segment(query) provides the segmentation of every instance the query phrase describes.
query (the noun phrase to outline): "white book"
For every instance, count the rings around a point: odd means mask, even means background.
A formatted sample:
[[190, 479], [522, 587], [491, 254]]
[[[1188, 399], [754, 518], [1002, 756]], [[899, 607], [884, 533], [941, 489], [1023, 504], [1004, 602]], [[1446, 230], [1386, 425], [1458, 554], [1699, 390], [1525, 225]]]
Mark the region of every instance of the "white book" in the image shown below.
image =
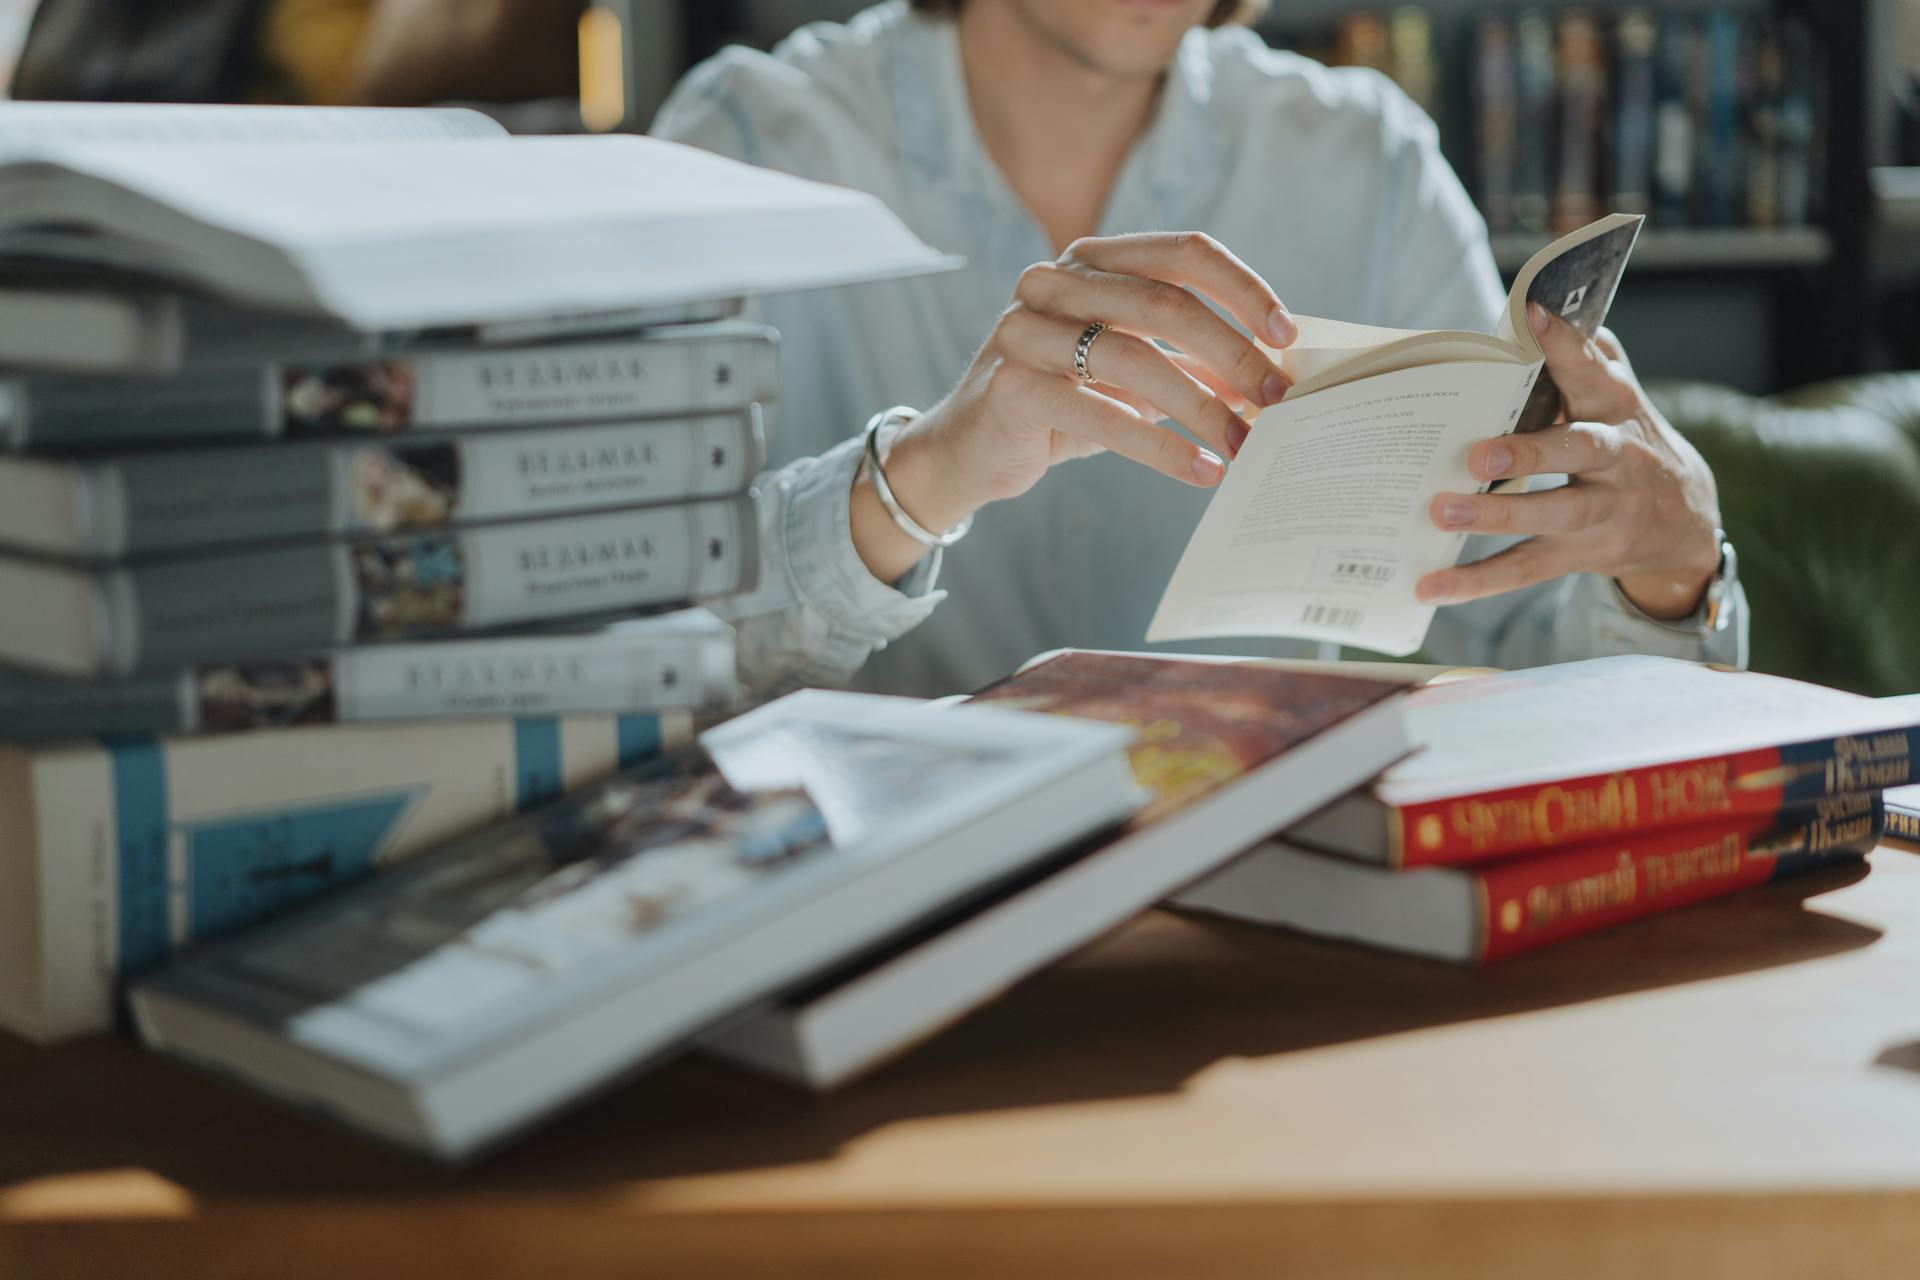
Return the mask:
[[1297, 343], [1273, 354], [1296, 382], [1284, 400], [1261, 413], [1191, 539], [1149, 626], [1148, 642], [1229, 636], [1288, 636], [1347, 644], [1395, 655], [1411, 654], [1423, 643], [1436, 607], [1417, 602], [1413, 587], [1423, 575], [1455, 564], [1467, 536], [1434, 527], [1427, 503], [1438, 492], [1474, 492], [1484, 487], [1467, 469], [1468, 449], [1479, 438], [1551, 426], [1561, 407], [1526, 315], [1534, 301], [1591, 335], [1604, 321], [1642, 221], [1639, 216], [1611, 215], [1539, 251], [1517, 278], [1494, 334], [1401, 331], [1301, 316]]
[[1132, 734], [1118, 727], [990, 708], [941, 709], [902, 699], [808, 690], [703, 734], [709, 764], [685, 759], [587, 790], [548, 810], [457, 842], [310, 910], [194, 956], [133, 988], [132, 1009], [147, 1043], [409, 1148], [442, 1158], [463, 1159], [642, 1066], [736, 1010], [790, 988], [855, 952], [882, 942], [1131, 812], [1140, 801], [1123, 750]]
[[327, 317], [370, 332], [530, 320], [562, 313], [654, 307], [904, 276], [955, 267], [959, 261], [928, 248], [875, 196], [760, 169], [669, 142], [633, 136], [513, 137], [479, 126], [426, 128], [410, 138], [356, 131], [343, 137], [310, 115], [291, 138], [275, 129], [270, 108], [198, 108], [197, 120], [244, 120], [237, 141], [215, 124], [192, 126], [206, 136], [162, 143], [124, 131], [125, 107], [110, 128], [45, 123], [45, 107], [0, 103], [0, 255], [57, 256], [151, 272], [257, 306]]
[[1284, 665], [1068, 651], [1041, 657], [1015, 677], [980, 694], [984, 702], [1143, 726], [1133, 757], [1136, 776], [1155, 798], [1131, 823], [1051, 867], [879, 954], [864, 957], [819, 984], [718, 1030], [704, 1043], [707, 1050], [804, 1087], [823, 1090], [841, 1085], [924, 1040], [1016, 982], [1105, 933], [1384, 768], [1411, 749], [1404, 719], [1404, 681]]

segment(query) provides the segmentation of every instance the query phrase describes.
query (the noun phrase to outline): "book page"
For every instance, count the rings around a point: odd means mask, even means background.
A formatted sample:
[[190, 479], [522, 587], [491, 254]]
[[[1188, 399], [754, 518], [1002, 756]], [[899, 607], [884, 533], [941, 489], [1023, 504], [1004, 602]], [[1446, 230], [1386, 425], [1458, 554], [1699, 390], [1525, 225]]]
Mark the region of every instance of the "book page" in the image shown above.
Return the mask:
[[0, 149], [13, 144], [77, 141], [160, 143], [426, 140], [506, 136], [505, 128], [481, 112], [458, 108], [371, 108], [37, 102], [0, 102]]
[[[208, 141], [156, 147], [124, 142], [0, 142], [0, 253], [12, 249], [15, 236], [71, 224], [127, 241], [152, 240], [155, 255], [219, 292], [264, 306], [324, 313], [368, 332], [496, 322], [562, 313], [677, 304], [898, 277], [957, 267], [960, 260], [927, 247], [877, 197], [729, 160], [688, 146], [632, 136], [490, 138], [389, 146], [323, 140], [284, 147]], [[61, 181], [60, 169], [95, 181]], [[126, 201], [100, 182], [141, 198]]]
[[1399, 371], [1287, 400], [1261, 414], [1185, 551], [1147, 633], [1148, 642], [1223, 636], [1281, 636], [1333, 641], [1401, 656], [1421, 646], [1435, 609], [1414, 600], [1413, 585], [1424, 574], [1454, 564], [1465, 536], [1436, 529], [1427, 516], [1428, 502], [1437, 491], [1474, 492], [1480, 487], [1465, 465], [1472, 442], [1509, 431], [1540, 366], [1461, 362]]

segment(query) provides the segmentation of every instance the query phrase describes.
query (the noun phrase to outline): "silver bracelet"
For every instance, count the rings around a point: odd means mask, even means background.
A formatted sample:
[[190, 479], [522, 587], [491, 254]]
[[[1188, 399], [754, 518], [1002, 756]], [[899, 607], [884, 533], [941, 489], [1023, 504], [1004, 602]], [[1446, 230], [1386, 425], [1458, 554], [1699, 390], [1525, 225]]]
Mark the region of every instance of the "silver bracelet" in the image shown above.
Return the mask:
[[882, 505], [898, 529], [905, 535], [928, 549], [937, 549], [951, 546], [960, 541], [970, 529], [973, 517], [968, 517], [944, 534], [937, 535], [928, 531], [909, 515], [897, 500], [886, 477], [880, 457], [879, 436], [883, 428], [894, 423], [903, 425], [919, 417], [918, 411], [908, 406], [896, 406], [873, 415], [865, 429], [865, 453], [872, 485]]

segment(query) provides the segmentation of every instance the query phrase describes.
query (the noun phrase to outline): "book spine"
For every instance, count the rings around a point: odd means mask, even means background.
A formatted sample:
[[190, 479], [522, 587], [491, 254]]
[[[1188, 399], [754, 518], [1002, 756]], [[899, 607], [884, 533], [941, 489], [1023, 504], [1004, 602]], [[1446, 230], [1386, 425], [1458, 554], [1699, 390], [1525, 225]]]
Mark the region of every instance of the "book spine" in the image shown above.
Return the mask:
[[1653, 210], [1655, 131], [1658, 25], [1651, 11], [1636, 9], [1621, 14], [1616, 31], [1616, 95], [1612, 144], [1611, 202], [1616, 212], [1647, 214]]
[[1552, 219], [1556, 231], [1572, 231], [1597, 218], [1600, 186], [1598, 165], [1601, 152], [1603, 115], [1607, 98], [1606, 66], [1599, 26], [1592, 15], [1581, 10], [1561, 15], [1557, 38], [1559, 77], [1559, 139]]
[[289, 435], [330, 434], [370, 429], [385, 431], [603, 421], [668, 414], [723, 411], [774, 398], [776, 391], [776, 343], [771, 330], [738, 327], [710, 336], [560, 344], [502, 351], [435, 352], [343, 365], [279, 365], [275, 409]]
[[1697, 826], [1512, 860], [1475, 873], [1481, 912], [1479, 961], [1494, 961], [1597, 930], [1705, 900], [1872, 850], [1886, 829], [1887, 813], [1881, 797], [1876, 793], [1834, 797], [1810, 807], [1783, 811], [1772, 821]]
[[1693, 86], [1697, 79], [1698, 39], [1696, 25], [1688, 18], [1667, 14], [1660, 21], [1657, 107], [1655, 111], [1654, 195], [1654, 220], [1662, 225], [1681, 226], [1692, 221], [1697, 145], [1697, 129]]
[[39, 847], [4, 850], [4, 857], [39, 860], [40, 961], [44, 999], [37, 1016], [0, 1008], [0, 1024], [41, 1041], [103, 1030], [112, 1022], [114, 990], [123, 978], [149, 969], [188, 943], [233, 931], [452, 838], [650, 757], [690, 736], [690, 716], [676, 715], [471, 721], [448, 725], [307, 728], [272, 734], [179, 739], [133, 738], [47, 750], [30, 758]]
[[1551, 209], [1555, 58], [1553, 24], [1545, 13], [1529, 9], [1515, 19], [1517, 100], [1515, 162], [1512, 198], [1513, 224], [1519, 231], [1544, 232], [1548, 228]]
[[1745, 220], [1750, 226], [1769, 227], [1781, 225], [1781, 183], [1784, 107], [1784, 54], [1777, 26], [1767, 22], [1758, 27], [1756, 37], [1748, 42], [1746, 51], [1752, 67], [1747, 79], [1745, 158]]
[[1516, 136], [1516, 75], [1512, 27], [1502, 16], [1483, 17], [1477, 27], [1477, 158], [1479, 205], [1492, 233], [1501, 233], [1513, 229], [1513, 194]]
[[420, 351], [342, 363], [292, 362], [258, 367], [190, 368], [166, 377], [31, 377], [18, 380], [6, 440], [14, 448], [78, 448], [142, 442], [381, 434], [451, 428], [526, 427], [732, 411], [773, 399], [777, 390], [777, 343], [771, 329], [731, 324], [717, 333], [651, 334], [623, 340], [484, 350]]
[[1455, 864], [1578, 845], [1645, 832], [1740, 818], [1765, 818], [1827, 798], [1906, 785], [1916, 779], [1916, 757], [1920, 757], [1920, 728], [1821, 740], [1503, 790], [1388, 809], [1389, 838], [1403, 866]]
[[1780, 114], [1779, 218], [1783, 226], [1804, 226], [1813, 221], [1815, 178], [1812, 155], [1817, 134], [1815, 105], [1817, 72], [1811, 36], [1803, 20], [1787, 17], [1780, 30], [1783, 63]]
[[223, 665], [123, 681], [79, 682], [0, 673], [0, 741], [45, 742], [121, 735], [219, 733], [300, 725], [589, 714], [633, 714], [724, 709], [735, 698], [734, 647], [730, 629], [718, 627], [704, 633], [610, 639], [561, 635], [379, 646], [265, 662]]
[[1920, 809], [1892, 806], [1887, 810], [1887, 836], [1911, 844], [1920, 845]]
[[731, 414], [506, 433], [142, 454], [109, 462], [67, 464], [96, 497], [75, 545], [54, 545], [39, 527], [9, 528], [0, 511], [0, 539], [55, 554], [116, 557], [270, 541], [465, 526], [471, 523], [691, 500], [743, 492], [765, 458], [758, 405]]
[[486, 526], [459, 532], [399, 535], [357, 541], [166, 561], [108, 572], [101, 581], [108, 604], [105, 673], [120, 676], [265, 658], [361, 643], [416, 638], [725, 596], [753, 588], [759, 573], [755, 502], [745, 497]]
[[1738, 15], [1723, 12], [1709, 15], [1706, 27], [1703, 87], [1705, 127], [1701, 141], [1700, 165], [1701, 185], [1701, 224], [1719, 227], [1736, 225], [1741, 204], [1740, 164], [1741, 144], [1740, 115], [1740, 78], [1742, 35]]

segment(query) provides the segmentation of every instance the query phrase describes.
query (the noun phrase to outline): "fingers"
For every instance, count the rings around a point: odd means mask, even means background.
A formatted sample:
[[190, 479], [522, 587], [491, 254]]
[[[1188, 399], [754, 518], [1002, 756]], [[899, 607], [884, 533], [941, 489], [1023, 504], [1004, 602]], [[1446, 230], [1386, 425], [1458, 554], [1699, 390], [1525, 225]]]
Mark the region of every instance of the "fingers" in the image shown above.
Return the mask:
[[1189, 375], [1210, 388], [1227, 402], [1228, 406], [1245, 420], [1250, 420], [1259, 410], [1261, 406], [1248, 401], [1224, 379], [1200, 362], [1182, 353], [1176, 352], [1166, 352], [1169, 358]]
[[1513, 591], [1563, 576], [1576, 568], [1577, 539], [1546, 537], [1530, 539], [1485, 560], [1427, 574], [1416, 583], [1416, 597], [1421, 603], [1438, 605], [1458, 603]]
[[[1601, 342], [1589, 338], [1570, 323], [1551, 314], [1536, 302], [1528, 307], [1529, 322], [1545, 358], [1547, 368], [1561, 392], [1571, 417], [1613, 421], [1629, 416], [1635, 407], [1631, 388]], [[1609, 333], [1608, 339], [1617, 351], [1619, 346]]]
[[1437, 495], [1430, 504], [1429, 515], [1436, 527], [1454, 531], [1503, 535], [1558, 535], [1574, 533], [1603, 522], [1611, 517], [1614, 500], [1608, 488], [1569, 485], [1543, 492], [1513, 496], [1449, 494]]
[[1091, 268], [1039, 264], [1024, 271], [1016, 291], [1016, 299], [1035, 311], [1082, 325], [1095, 318], [1117, 328], [1170, 341], [1220, 375], [1243, 398], [1262, 406], [1278, 402], [1291, 382], [1257, 346], [1187, 290], [1169, 282]]
[[1221, 458], [1175, 432], [1159, 426], [1091, 388], [1053, 378], [1042, 396], [1048, 423], [1054, 431], [1082, 439], [1189, 484], [1207, 488], [1218, 483], [1225, 471]]
[[[1154, 408], [1149, 419], [1171, 418], [1208, 444], [1232, 456], [1247, 433], [1247, 424], [1209, 387], [1197, 381], [1155, 345], [1122, 330], [1103, 331], [1088, 348], [1088, 370], [1100, 384], [1125, 390]], [[1078, 325], [1018, 305], [1003, 315], [996, 339], [1003, 353], [1044, 373], [1071, 371], [1073, 355], [1083, 329]]]
[[1253, 270], [1210, 236], [1195, 232], [1158, 232], [1083, 239], [1071, 245], [1061, 259], [1064, 264], [1083, 263], [1107, 272], [1154, 279], [1194, 289], [1217, 301], [1251, 333], [1273, 346], [1284, 347], [1296, 340], [1298, 331], [1291, 314], [1267, 283]]
[[1583, 422], [1555, 426], [1527, 434], [1512, 434], [1476, 443], [1469, 452], [1468, 469], [1478, 479], [1489, 482], [1506, 478], [1545, 474], [1578, 474], [1606, 467], [1618, 459], [1623, 443], [1618, 429], [1604, 424]]

